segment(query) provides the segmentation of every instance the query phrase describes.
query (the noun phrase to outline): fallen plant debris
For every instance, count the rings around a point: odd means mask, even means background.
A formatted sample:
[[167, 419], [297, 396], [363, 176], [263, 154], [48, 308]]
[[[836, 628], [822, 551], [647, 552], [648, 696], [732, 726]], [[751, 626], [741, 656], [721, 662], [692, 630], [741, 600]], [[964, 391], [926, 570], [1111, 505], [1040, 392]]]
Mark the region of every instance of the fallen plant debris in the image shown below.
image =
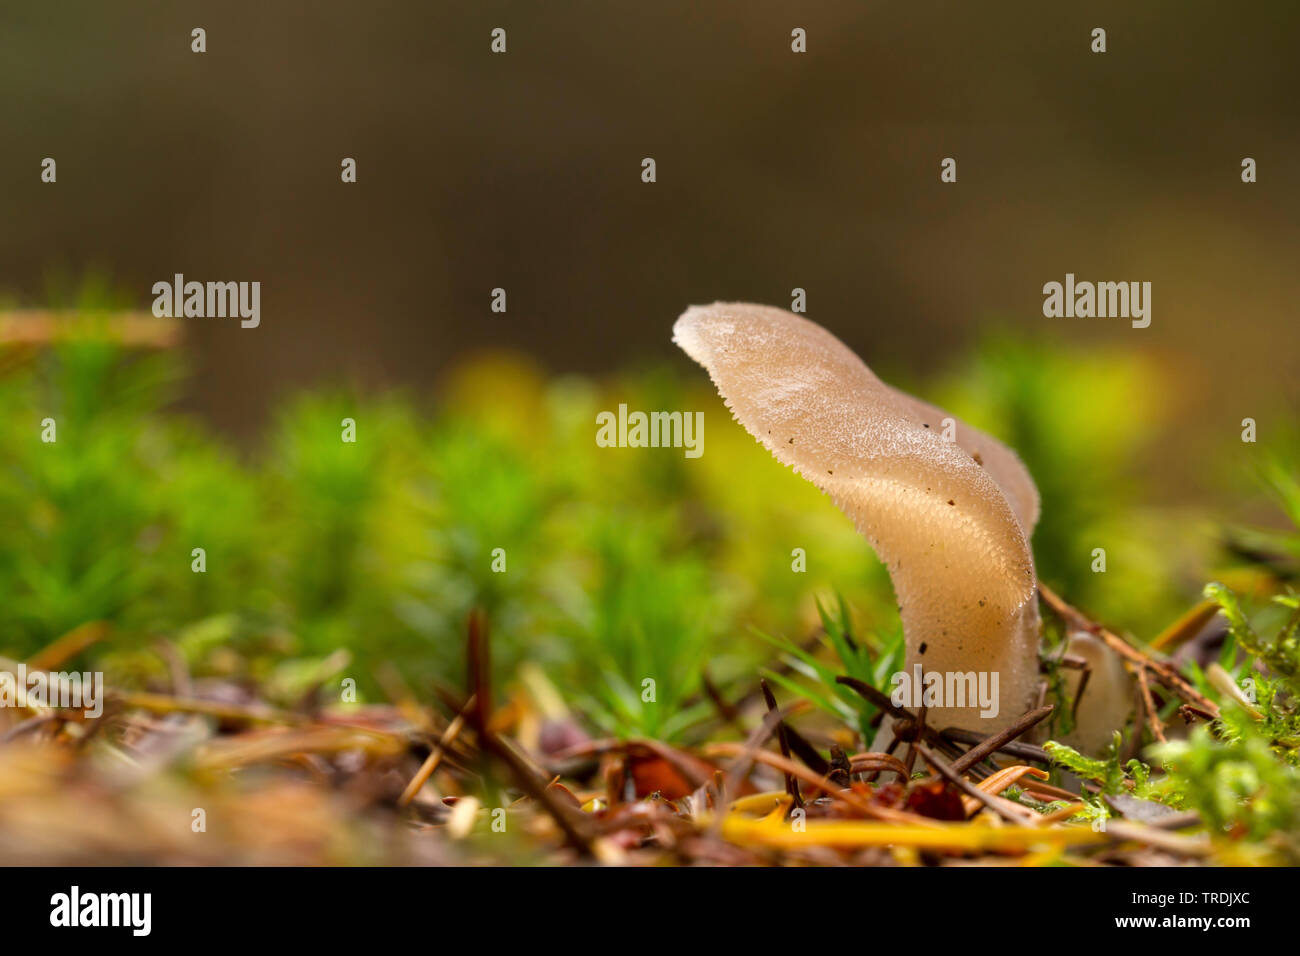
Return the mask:
[[[310, 699], [292, 711], [249, 701], [224, 703], [215, 687], [187, 695], [111, 690], [102, 716], [91, 719], [67, 709], [0, 710], [0, 851], [9, 862], [46, 863], [430, 863], [595, 861], [623, 865], [936, 865], [981, 863], [1142, 865], [1206, 861], [1225, 848], [1209, 836], [1201, 813], [1174, 809], [1149, 799], [1147, 784], [1096, 787], [1104, 760], [1066, 762], [1084, 781], [1082, 796], [1049, 781], [1051, 752], [1017, 739], [1050, 715], [1052, 706], [1033, 709], [993, 736], [928, 728], [923, 715], [901, 711], [893, 748], [902, 740], [919, 759], [913, 770], [890, 752], [834, 753], [811, 768], [787, 742], [808, 703], [779, 707], [769, 686], [760, 684], [761, 709], [730, 716], [753, 727], [744, 741], [716, 740], [689, 747], [642, 739], [587, 740], [557, 750], [525, 746], [516, 734], [529, 722], [528, 704], [517, 696], [499, 708], [490, 685], [488, 621], [476, 611], [467, 628], [468, 682], [462, 697], [445, 690], [446, 710], [403, 703], [322, 710]], [[31, 659], [53, 668], [81, 644], [65, 638]], [[1099, 825], [1087, 804], [1089, 788], [1101, 791], [1115, 818]]]
[[[1043, 628], [1032, 700], [1001, 713], [999, 726], [950, 726], [941, 706], [900, 707], [887, 691], [909, 653], [887, 574], [837, 512], [813, 525], [835, 575], [814, 585], [790, 570], [787, 542], [824, 503], [758, 466], [746, 480], [772, 485], [739, 494], [733, 477], [754, 449], [741, 429], [711, 431], [710, 472], [590, 453], [589, 412], [607, 403], [506, 367], [480, 369], [447, 410], [427, 420], [401, 401], [311, 395], [287, 409], [264, 454], [247, 463], [165, 411], [165, 383], [177, 373], [171, 344], [131, 318], [103, 316], [49, 342], [51, 324], [19, 315], [1, 329], [0, 396], [21, 426], [0, 433], [10, 474], [0, 547], [6, 633], [0, 675], [0, 860], [44, 864], [195, 864], [1020, 865], [1124, 866], [1300, 862], [1299, 604], [1287, 555], [1300, 554], [1300, 534], [1275, 532], [1257, 561], [1229, 565], [1189, 611], [1186, 592], [1153, 606], [1128, 578], [1061, 577], [1085, 532], [1060, 504], [1098, 497], [1110, 486], [1067, 461], [1042, 466], [1058, 493], [1034, 558], [1085, 613], [1039, 581], [1033, 613]], [[1070, 745], [1082, 694], [1104, 685], [1086, 651], [1100, 646], [1132, 684], [1132, 699], [1109, 747]], [[1010, 363], [1005, 344], [995, 353], [1009, 403], [1027, 382], [1047, 396], [1071, 367], [1035, 350]], [[80, 410], [38, 444], [20, 410], [50, 404]], [[1280, 466], [1268, 473], [1290, 518], [1300, 518], [1300, 485]], [[71, 705], [77, 674], [101, 689], [95, 708]], [[365, 420], [367, 442], [350, 446], [337, 432], [343, 417]], [[511, 544], [509, 576], [483, 561], [500, 540]], [[1159, 637], [1146, 645], [1098, 622], [1104, 618]], [[1060, 407], [1044, 401], [1032, 428], [1053, 429]], [[517, 420], [502, 416], [499, 394], [518, 387]], [[208, 543], [203, 573], [191, 563], [194, 540]], [[641, 695], [646, 674], [658, 678], [652, 704]], [[494, 396], [486, 413], [472, 399], [482, 391]]]

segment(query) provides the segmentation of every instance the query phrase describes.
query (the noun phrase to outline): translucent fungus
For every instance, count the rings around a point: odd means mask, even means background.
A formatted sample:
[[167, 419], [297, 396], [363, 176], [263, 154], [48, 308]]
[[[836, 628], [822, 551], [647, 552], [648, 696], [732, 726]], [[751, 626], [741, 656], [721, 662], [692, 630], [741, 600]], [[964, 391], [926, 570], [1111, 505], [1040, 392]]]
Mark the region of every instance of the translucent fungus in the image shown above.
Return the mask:
[[944, 412], [882, 383], [851, 350], [819, 325], [780, 309], [749, 304], [718, 303], [688, 309], [674, 325], [674, 341], [706, 369], [735, 418], [780, 461], [823, 490], [852, 520], [887, 565], [899, 605], [906, 639], [908, 671], [919, 663], [925, 673], [997, 673], [1000, 694], [997, 716], [981, 717], [973, 701], [960, 708], [951, 700], [929, 710], [928, 723], [994, 733], [1035, 705], [1039, 691], [1039, 623], [1034, 565], [1028, 539], [1038, 515], [1038, 496], [1033, 481], [1013, 451]]

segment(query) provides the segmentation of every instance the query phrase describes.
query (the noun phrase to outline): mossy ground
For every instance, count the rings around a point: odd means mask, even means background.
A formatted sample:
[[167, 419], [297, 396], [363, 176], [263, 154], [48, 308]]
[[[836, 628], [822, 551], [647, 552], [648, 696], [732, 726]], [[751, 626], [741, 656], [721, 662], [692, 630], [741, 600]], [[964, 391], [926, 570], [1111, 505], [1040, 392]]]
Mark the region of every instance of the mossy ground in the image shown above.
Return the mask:
[[[7, 860], [29, 862], [520, 862], [593, 856], [609, 861], [890, 863], [995, 857], [1023, 862], [1296, 862], [1298, 724], [1295, 575], [1300, 535], [1216, 526], [1207, 515], [1145, 504], [1163, 496], [1131, 481], [1131, 464], [1164, 423], [1136, 398], [1153, 371], [1137, 359], [992, 340], [950, 377], [920, 389], [1019, 449], [1043, 492], [1043, 520], [1033, 542], [1040, 573], [1056, 592], [1165, 661], [1220, 713], [1211, 720], [1158, 682], [1108, 758], [1090, 762], [1055, 749], [1055, 761], [1088, 781], [1079, 800], [1013, 752], [946, 779], [967, 743], [921, 737], [887, 759], [865, 755], [879, 708], [840, 676], [880, 688], [897, 664], [900, 632], [886, 573], [841, 515], [814, 490], [770, 460], [704, 390], [663, 369], [598, 380], [546, 377], [513, 357], [467, 364], [433, 397], [329, 389], [287, 400], [253, 448], [235, 448], [170, 406], [185, 380], [178, 352], [88, 308], [66, 319], [57, 340], [0, 344], [0, 654], [55, 670], [103, 671], [113, 694], [101, 719], [36, 706], [0, 709], [0, 845]], [[696, 459], [595, 446], [595, 413], [623, 401], [638, 407], [706, 409], [705, 455]], [[1261, 471], [1293, 520], [1300, 516], [1295, 463], [1235, 440], [1223, 442], [1240, 478], [1224, 500], [1250, 502]], [[1214, 578], [1227, 623], [1170, 629]], [[1147, 802], [1184, 815], [1185, 829], [1165, 830], [1139, 819]], [[765, 676], [786, 719], [771, 718], [759, 679]], [[918, 779], [885, 783], [900, 758]], [[1104, 406], [1076, 401], [1084, 376]], [[1099, 541], [1107, 548], [1107, 573], [1089, 567]], [[56, 421], [57, 441], [41, 441], [44, 419]]]

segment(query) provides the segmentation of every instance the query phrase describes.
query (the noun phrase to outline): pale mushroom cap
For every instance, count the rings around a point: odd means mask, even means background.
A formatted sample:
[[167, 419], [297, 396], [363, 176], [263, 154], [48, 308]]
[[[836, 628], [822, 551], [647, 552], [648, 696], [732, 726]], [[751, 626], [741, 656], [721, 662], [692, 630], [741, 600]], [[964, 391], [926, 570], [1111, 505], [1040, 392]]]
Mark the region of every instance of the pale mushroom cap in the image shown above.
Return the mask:
[[[984, 469], [998, 486], [1027, 534], [1031, 533], [1039, 514], [1039, 493], [1025, 466], [1012, 449], [934, 406], [881, 382], [854, 352], [821, 326], [783, 309], [744, 303], [718, 303], [688, 308], [673, 326], [673, 341], [704, 367], [738, 420], [781, 461], [804, 474], [800, 453], [808, 451], [808, 462], [821, 455], [855, 456], [864, 452], [869, 456], [899, 433], [900, 418], [910, 423], [918, 441], [940, 437], [943, 419], [952, 418], [956, 425], [954, 441], [942, 443], [950, 451], [953, 443]], [[773, 434], [806, 423], [803, 448], [787, 448]], [[805, 476], [821, 486], [814, 469]]]
[[[1088, 679], [1077, 707], [1075, 728], [1062, 738], [1063, 742], [1085, 753], [1102, 754], [1112, 741], [1114, 732], [1125, 728], [1136, 705], [1135, 682], [1118, 656], [1098, 638], [1086, 631], [1074, 630], [1068, 636], [1067, 654], [1084, 659], [1089, 669]], [[1071, 668], [1064, 671], [1069, 697], [1073, 701], [1082, 680], [1082, 671]]]
[[957, 422], [954, 442], [941, 437], [943, 412], [883, 384], [850, 349], [823, 328], [786, 310], [749, 304], [718, 303], [688, 309], [674, 325], [674, 341], [706, 369], [736, 419], [782, 462], [825, 491], [870, 542], [891, 572], [907, 639], [909, 668], [918, 661], [926, 670], [999, 672], [1001, 696], [999, 717], [983, 722], [967, 712], [931, 712], [936, 726], [950, 724], [988, 731], [1011, 722], [1033, 704], [1038, 685], [1036, 580], [1028, 536], [1037, 517], [1038, 497], [1029, 474], [1012, 451], [979, 431]]

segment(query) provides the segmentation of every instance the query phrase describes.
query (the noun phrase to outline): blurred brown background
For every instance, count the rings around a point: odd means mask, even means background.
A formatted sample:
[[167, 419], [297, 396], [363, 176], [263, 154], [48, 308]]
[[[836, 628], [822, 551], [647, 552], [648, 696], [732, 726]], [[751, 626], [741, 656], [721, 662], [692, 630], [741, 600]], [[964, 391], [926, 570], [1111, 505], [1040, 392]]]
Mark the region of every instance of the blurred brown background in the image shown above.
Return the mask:
[[[552, 369], [597, 371], [670, 356], [669, 325], [687, 304], [732, 297], [788, 306], [793, 286], [808, 289], [808, 311], [883, 369], [933, 369], [992, 323], [1155, 352], [1192, 388], [1180, 415], [1189, 433], [1232, 433], [1242, 417], [1297, 405], [1300, 339], [1295, 333], [1300, 243], [1300, 6], [1293, 3], [864, 3], [653, 2], [203, 3], [118, 1], [8, 4], [0, 14], [0, 210], [0, 290], [40, 305], [52, 271], [102, 270], [147, 309], [152, 282], [172, 277], [262, 281], [262, 327], [245, 331], [233, 320], [188, 320], [197, 373], [189, 403], [235, 434], [251, 431], [277, 394], [331, 377], [424, 385], [465, 352], [490, 346], [524, 349]], [[1152, 281], [1153, 325], [1140, 331], [1119, 320], [1043, 318], [1041, 285], [1070, 271], [1083, 279]], [[358, 159], [359, 184], [339, 182], [342, 157]], [[958, 159], [958, 184], [939, 183], [942, 157]], [[43, 156], [58, 160], [58, 185], [38, 181]], [[1241, 184], [1242, 157], [1259, 161], [1259, 183]], [[508, 30], [508, 54], [489, 52], [489, 31]], [[489, 311], [490, 289], [508, 290], [508, 314]], [[190, 53], [190, 29], [206, 28], [208, 53]], [[790, 52], [790, 30], [807, 29], [808, 54]], [[1089, 32], [1106, 27], [1109, 52], [1093, 55]], [[658, 183], [639, 181], [643, 156], [657, 159]]]

